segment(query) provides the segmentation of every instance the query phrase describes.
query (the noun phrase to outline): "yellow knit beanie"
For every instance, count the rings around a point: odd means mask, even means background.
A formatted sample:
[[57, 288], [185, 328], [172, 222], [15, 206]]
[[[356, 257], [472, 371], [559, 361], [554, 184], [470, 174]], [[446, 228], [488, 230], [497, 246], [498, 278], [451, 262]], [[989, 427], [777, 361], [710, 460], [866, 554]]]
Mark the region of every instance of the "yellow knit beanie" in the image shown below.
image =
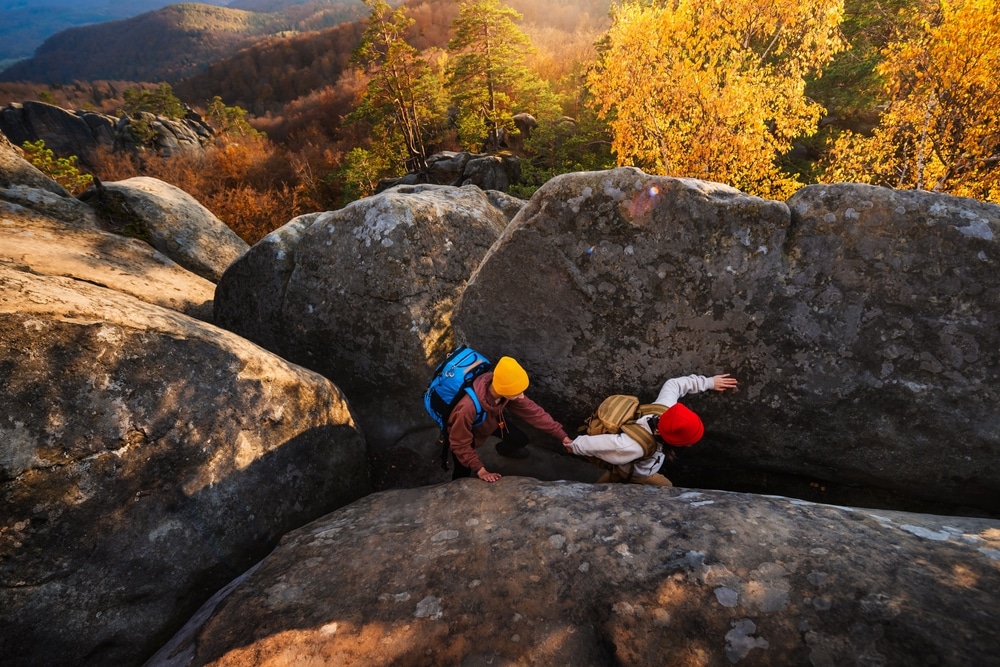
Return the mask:
[[495, 367], [492, 382], [493, 390], [502, 397], [511, 397], [519, 395], [527, 389], [529, 382], [527, 373], [513, 358], [505, 356], [500, 358]]

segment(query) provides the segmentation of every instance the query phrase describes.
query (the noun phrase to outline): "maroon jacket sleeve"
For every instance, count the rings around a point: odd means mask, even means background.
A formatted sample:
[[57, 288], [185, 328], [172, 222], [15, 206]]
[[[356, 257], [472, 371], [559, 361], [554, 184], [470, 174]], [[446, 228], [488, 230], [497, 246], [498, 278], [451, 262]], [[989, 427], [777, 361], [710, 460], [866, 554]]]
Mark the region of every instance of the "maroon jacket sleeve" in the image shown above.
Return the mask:
[[466, 395], [458, 403], [452, 411], [447, 424], [450, 448], [460, 463], [468, 468], [474, 473], [484, 466], [475, 451], [475, 446], [473, 430], [473, 422], [476, 416], [476, 409], [471, 399]]
[[562, 426], [557, 422], [543, 409], [536, 403], [526, 396], [518, 399], [509, 401], [507, 407], [511, 415], [517, 417], [540, 431], [547, 433], [561, 442], [568, 436]]

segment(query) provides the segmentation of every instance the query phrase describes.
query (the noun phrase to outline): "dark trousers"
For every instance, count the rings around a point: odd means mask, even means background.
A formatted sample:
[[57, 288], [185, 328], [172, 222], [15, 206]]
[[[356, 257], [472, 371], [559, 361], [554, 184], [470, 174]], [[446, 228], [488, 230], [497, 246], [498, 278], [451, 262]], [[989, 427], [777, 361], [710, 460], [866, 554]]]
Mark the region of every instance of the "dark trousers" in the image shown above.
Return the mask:
[[[506, 421], [503, 429], [497, 428], [492, 435], [501, 439], [501, 442], [497, 444], [497, 448], [509, 450], [523, 448], [528, 444], [529, 438], [523, 431], [509, 421]], [[452, 452], [453, 473], [452, 480], [468, 477], [472, 475], [471, 469], [463, 465], [458, 460]]]

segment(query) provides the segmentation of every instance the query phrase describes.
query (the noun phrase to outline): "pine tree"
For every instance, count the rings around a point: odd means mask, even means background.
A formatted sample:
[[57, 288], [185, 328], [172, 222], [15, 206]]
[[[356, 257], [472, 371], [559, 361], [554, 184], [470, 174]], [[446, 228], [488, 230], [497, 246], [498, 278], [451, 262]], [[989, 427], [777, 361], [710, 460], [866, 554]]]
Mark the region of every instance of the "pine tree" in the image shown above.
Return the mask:
[[407, 17], [403, 7], [394, 10], [383, 0], [363, 0], [372, 10], [367, 28], [353, 58], [353, 62], [362, 66], [370, 77], [366, 94], [352, 118], [366, 120], [374, 125], [383, 127], [388, 135], [398, 137], [406, 151], [406, 167], [410, 170], [426, 170], [428, 153], [427, 144], [437, 119], [445, 116], [442, 86], [430, 67], [405, 40], [406, 31], [414, 21]]
[[521, 91], [532, 83], [533, 76], [525, 65], [525, 55], [532, 49], [530, 39], [515, 24], [522, 18], [519, 13], [496, 0], [478, 0], [460, 3], [460, 13], [452, 25], [455, 35], [449, 42], [448, 50], [452, 57], [448, 72], [448, 88], [459, 109], [458, 123], [460, 140], [470, 148], [485, 138], [487, 148], [498, 149], [502, 132], [513, 128], [513, 108]]

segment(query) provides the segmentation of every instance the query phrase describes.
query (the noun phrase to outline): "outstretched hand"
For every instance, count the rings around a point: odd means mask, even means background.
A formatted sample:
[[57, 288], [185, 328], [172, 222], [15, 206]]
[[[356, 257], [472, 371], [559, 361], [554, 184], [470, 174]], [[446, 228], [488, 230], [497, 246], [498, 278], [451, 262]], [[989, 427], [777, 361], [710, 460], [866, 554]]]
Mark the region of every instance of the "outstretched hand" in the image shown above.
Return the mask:
[[713, 382], [713, 389], [716, 391], [724, 391], [728, 389], [733, 389], [737, 388], [738, 382], [735, 378], [733, 378], [728, 374], [723, 374], [717, 375], [712, 378]]

